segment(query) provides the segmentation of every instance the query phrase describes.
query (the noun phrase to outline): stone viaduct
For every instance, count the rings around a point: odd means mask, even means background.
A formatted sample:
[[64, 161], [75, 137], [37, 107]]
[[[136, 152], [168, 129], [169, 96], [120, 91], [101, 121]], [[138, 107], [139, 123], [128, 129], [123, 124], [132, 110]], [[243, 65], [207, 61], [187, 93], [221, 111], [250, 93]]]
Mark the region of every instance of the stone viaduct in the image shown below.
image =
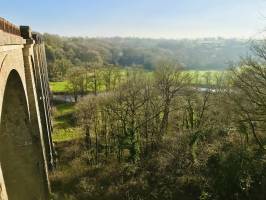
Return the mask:
[[52, 169], [54, 164], [54, 151], [51, 136], [52, 131], [51, 118], [51, 111], [49, 98], [50, 94], [48, 82], [48, 76], [44, 44], [40, 35], [32, 32], [28, 26], [23, 26], [17, 27], [0, 17], [0, 200], [45, 200], [49, 199], [50, 188], [48, 176], [48, 171]]

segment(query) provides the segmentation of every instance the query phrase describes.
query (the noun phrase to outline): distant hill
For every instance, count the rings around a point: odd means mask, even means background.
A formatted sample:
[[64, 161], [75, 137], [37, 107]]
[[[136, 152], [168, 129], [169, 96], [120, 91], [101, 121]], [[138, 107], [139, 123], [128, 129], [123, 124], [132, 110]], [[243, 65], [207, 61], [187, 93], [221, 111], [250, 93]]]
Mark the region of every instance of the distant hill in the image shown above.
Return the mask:
[[128, 66], [141, 65], [147, 69], [153, 69], [157, 61], [163, 59], [168, 59], [175, 60], [188, 69], [201, 70], [224, 70], [229, 66], [231, 62], [237, 62], [241, 56], [247, 55], [249, 51], [249, 40], [214, 38], [198, 39], [191, 40], [187, 39], [178, 40], [156, 39], [124, 38], [92, 38], [70, 37], [61, 37], [56, 35], [44, 34], [44, 37], [46, 41], [46, 50], [48, 62], [50, 68], [65, 63], [65, 65], [77, 66], [85, 65], [90, 62], [99, 61], [104, 63], [117, 64], [125, 67]]

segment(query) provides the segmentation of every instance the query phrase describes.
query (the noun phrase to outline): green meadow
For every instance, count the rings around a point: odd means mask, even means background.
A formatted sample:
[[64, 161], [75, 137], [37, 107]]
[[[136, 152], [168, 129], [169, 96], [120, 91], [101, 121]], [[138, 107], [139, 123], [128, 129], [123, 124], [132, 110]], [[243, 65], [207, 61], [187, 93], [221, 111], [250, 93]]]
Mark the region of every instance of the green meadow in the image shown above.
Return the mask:
[[[192, 79], [192, 83], [197, 84], [205, 84], [207, 79], [209, 79], [209, 83], [211, 84], [215, 84], [217, 77], [227, 73], [227, 71], [206, 70], [200, 70], [202, 71], [194, 70], [187, 70], [183, 72], [185, 73], [189, 73], [191, 75]], [[71, 93], [70, 89], [69, 91], [68, 82], [66, 81], [62, 81], [60, 82], [50, 82], [50, 88], [53, 93]], [[105, 86], [100, 82], [100, 83], [98, 87], [98, 91], [100, 92], [104, 92], [105, 90]], [[121, 80], [125, 80], [124, 79], [127, 73], [127, 70], [123, 69], [122, 69], [120, 75], [121, 73]], [[146, 72], [148, 76], [153, 76], [153, 72], [151, 71], [145, 71], [145, 74]]]
[[81, 130], [77, 127], [75, 125], [75, 118], [74, 113], [75, 109], [74, 108], [75, 104], [73, 103], [63, 103], [59, 104], [55, 104], [53, 108], [53, 125], [54, 129], [53, 136], [53, 141], [56, 142], [62, 142], [80, 138], [83, 137]]

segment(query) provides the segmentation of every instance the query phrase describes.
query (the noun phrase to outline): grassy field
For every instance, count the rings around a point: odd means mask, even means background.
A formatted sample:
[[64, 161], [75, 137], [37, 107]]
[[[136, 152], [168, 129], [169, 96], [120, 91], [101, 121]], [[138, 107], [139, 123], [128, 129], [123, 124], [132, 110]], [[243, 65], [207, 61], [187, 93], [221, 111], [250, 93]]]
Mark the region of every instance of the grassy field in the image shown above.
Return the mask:
[[64, 81], [60, 82], [51, 82], [49, 83], [50, 85], [50, 89], [51, 87], [52, 92], [59, 93], [61, 93], [68, 92], [67, 85], [67, 81]]
[[[206, 76], [207, 78], [209, 75], [210, 81], [210, 83], [213, 84], [215, 83], [217, 77], [225, 73], [225, 71], [219, 71], [211, 70], [207, 71], [201, 70], [203, 71], [191, 70], [186, 70], [188, 71], [184, 71], [184, 73], [189, 73], [192, 77], [192, 82], [195, 83], [201, 84], [205, 84], [206, 80]], [[53, 93], [69, 93], [68, 86], [66, 85], [68, 85], [67, 81], [63, 81], [61, 82], [50, 82], [50, 87]], [[100, 84], [98, 89], [100, 93], [105, 91], [105, 86], [102, 84]], [[126, 70], [123, 69], [121, 70], [122, 80], [125, 75], [126, 77]], [[150, 72], [145, 72], [150, 76], [154, 75], [153, 74], [153, 73], [149, 71]]]
[[54, 106], [53, 123], [54, 130], [53, 135], [53, 141], [56, 142], [71, 141], [69, 140], [77, 139], [83, 137], [81, 129], [75, 126], [74, 108], [74, 104], [72, 103], [64, 103], [62, 104], [57, 104]]
[[[66, 81], [63, 81], [59, 82], [51, 82], [49, 83], [51, 91], [54, 93], [71, 93], [70, 89], [69, 91], [68, 82]], [[105, 86], [102, 84], [101, 83], [98, 87], [98, 91], [100, 92], [104, 92], [105, 90]]]
[[197, 84], [206, 84], [208, 78], [210, 79], [209, 82], [211, 84], [215, 84], [217, 80], [217, 78], [225, 74], [227, 72], [225, 71], [219, 71], [211, 70], [207, 71], [203, 70], [202, 71], [192, 70], [189, 70], [184, 72], [185, 73], [189, 73], [191, 75], [192, 79], [192, 83]]

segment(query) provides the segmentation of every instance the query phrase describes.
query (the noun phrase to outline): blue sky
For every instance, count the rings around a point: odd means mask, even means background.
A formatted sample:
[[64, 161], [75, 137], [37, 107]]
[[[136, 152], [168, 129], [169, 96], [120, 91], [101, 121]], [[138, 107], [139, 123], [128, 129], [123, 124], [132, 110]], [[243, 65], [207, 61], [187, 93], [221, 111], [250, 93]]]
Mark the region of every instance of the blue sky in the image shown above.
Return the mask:
[[0, 12], [0, 16], [5, 18], [14, 23], [20, 25], [25, 24], [29, 25], [35, 30], [68, 36], [110, 37], [112, 36], [133, 37], [172, 38], [186, 38], [209, 37], [243, 37], [247, 38], [259, 36], [266, 26], [266, 0], [38, 0], [1, 0]]

